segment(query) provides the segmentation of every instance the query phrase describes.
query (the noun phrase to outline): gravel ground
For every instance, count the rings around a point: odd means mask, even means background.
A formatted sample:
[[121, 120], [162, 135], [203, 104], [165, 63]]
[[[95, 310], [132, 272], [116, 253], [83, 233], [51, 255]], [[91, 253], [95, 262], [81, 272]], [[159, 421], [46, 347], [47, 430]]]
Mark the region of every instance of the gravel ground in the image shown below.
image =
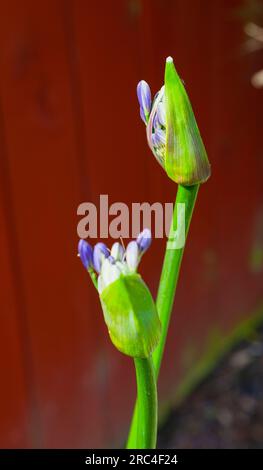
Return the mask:
[[172, 411], [167, 421], [161, 430], [158, 444], [158, 448], [168, 448], [187, 449], [191, 448], [208, 449], [212, 448], [263, 449], [263, 327], [254, 335], [253, 339], [243, 342], [224, 358], [213, 373], [193, 392], [179, 409]]

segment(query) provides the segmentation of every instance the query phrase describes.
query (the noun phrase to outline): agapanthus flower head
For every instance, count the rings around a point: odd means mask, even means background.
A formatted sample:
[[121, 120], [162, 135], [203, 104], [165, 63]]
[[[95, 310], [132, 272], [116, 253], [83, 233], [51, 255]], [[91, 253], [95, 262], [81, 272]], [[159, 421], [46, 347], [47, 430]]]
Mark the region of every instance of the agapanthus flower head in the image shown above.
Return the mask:
[[123, 353], [133, 357], [148, 357], [156, 347], [160, 338], [161, 326], [154, 301], [148, 288], [137, 271], [141, 258], [151, 244], [151, 233], [149, 229], [145, 229], [138, 236], [136, 240], [130, 241], [125, 249], [121, 243], [115, 242], [110, 249], [103, 243], [97, 243], [93, 249], [85, 240], [79, 240], [79, 254], [84, 265], [91, 275], [99, 293], [105, 321], [113, 344]]
[[144, 81], [139, 82], [137, 89], [137, 93], [140, 106], [140, 114], [142, 119], [146, 125], [146, 131], [148, 144], [157, 160], [165, 170], [167, 174], [171, 179], [179, 184], [186, 185], [192, 185], [205, 182], [209, 177], [211, 172], [209, 163], [206, 152], [195, 118], [190, 102], [183, 84], [176, 71], [172, 58], [168, 57], [166, 61], [165, 76], [165, 84], [155, 96], [153, 102], [151, 100], [151, 94], [149, 85]]
[[137, 95], [140, 105], [140, 114], [142, 119], [145, 123], [146, 124], [149, 118], [150, 113], [151, 109], [152, 100], [151, 97], [151, 93], [150, 88], [147, 82], [143, 80], [142, 80], [138, 83], [137, 88]]

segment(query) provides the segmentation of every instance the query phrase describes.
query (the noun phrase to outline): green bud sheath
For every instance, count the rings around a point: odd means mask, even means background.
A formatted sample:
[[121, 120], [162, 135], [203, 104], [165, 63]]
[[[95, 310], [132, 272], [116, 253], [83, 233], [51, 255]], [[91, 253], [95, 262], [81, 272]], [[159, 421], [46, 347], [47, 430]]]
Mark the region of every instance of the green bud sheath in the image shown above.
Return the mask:
[[175, 69], [172, 58], [169, 57], [166, 61], [165, 76], [165, 95], [166, 117], [166, 132], [165, 169], [168, 175], [171, 179], [179, 184], [189, 186], [205, 182], [209, 177], [211, 172], [207, 154], [201, 137], [189, 99], [182, 82]]
[[105, 321], [108, 328], [110, 337], [115, 347], [123, 353], [132, 357], [145, 358], [149, 357], [159, 342], [161, 330], [161, 325], [153, 299], [149, 290], [139, 274], [135, 274], [123, 275], [104, 289], [100, 296]]

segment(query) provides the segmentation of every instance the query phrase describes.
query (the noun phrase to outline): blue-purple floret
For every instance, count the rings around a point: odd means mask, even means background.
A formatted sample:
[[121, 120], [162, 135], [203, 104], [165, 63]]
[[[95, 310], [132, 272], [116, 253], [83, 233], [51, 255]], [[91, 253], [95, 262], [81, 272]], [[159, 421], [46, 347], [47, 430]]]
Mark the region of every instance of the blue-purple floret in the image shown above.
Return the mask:
[[86, 240], [80, 239], [78, 245], [78, 252], [83, 265], [86, 268], [84, 269], [88, 269], [92, 267], [93, 265], [93, 250], [90, 244], [85, 241]]
[[100, 242], [95, 245], [93, 253], [93, 264], [95, 269], [99, 274], [101, 270], [101, 266], [103, 259], [104, 258], [108, 258], [110, 254], [110, 252], [106, 245], [103, 243]]
[[154, 133], [152, 135], [152, 142], [155, 147], [157, 147], [161, 145], [165, 145], [166, 141], [166, 135], [165, 131], [160, 128], [158, 129], [156, 129]]
[[[142, 256], [151, 244], [152, 239], [150, 230], [146, 228], [138, 235], [136, 240], [129, 242], [125, 251], [124, 250], [121, 245], [114, 256], [109, 249], [104, 243], [100, 242], [95, 245], [93, 249], [89, 243], [82, 239], [78, 242], [78, 251], [82, 262], [86, 270], [93, 269], [99, 274], [100, 274], [103, 261], [104, 261], [106, 257], [111, 264], [120, 263], [124, 263], [126, 262], [131, 271], [136, 271], [139, 262]], [[114, 245], [118, 244], [116, 241]]]
[[148, 143], [159, 163], [163, 166], [166, 142], [166, 118], [164, 94], [164, 87], [162, 87], [154, 97], [153, 102], [151, 99], [151, 93], [149, 85], [143, 80], [138, 83], [137, 90], [137, 94], [140, 106], [140, 115], [147, 128], [147, 137]]
[[143, 121], [144, 121], [146, 125], [147, 123], [151, 109], [152, 103], [151, 95], [151, 91], [149, 86], [146, 81], [142, 80], [138, 83], [137, 88], [137, 96], [139, 101], [140, 107], [140, 115]]
[[138, 246], [141, 253], [144, 253], [150, 246], [152, 241], [151, 232], [150, 230], [146, 228], [139, 234], [136, 240]]

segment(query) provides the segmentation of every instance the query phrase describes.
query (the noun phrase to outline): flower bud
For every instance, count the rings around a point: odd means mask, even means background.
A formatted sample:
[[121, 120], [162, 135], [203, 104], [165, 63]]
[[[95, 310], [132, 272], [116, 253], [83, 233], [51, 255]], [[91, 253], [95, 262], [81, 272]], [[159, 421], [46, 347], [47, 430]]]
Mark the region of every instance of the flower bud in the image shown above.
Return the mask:
[[150, 113], [151, 107], [151, 93], [149, 85], [143, 80], [142, 80], [138, 83], [137, 88], [137, 95], [140, 106], [140, 115], [143, 121], [146, 123], [148, 119]]
[[93, 253], [93, 263], [95, 270], [99, 273], [101, 269], [101, 266], [104, 259], [109, 257], [110, 256], [110, 252], [107, 247], [104, 243], [103, 243], [100, 242], [95, 245]]
[[161, 325], [151, 293], [139, 274], [136, 272], [142, 257], [151, 244], [151, 231], [146, 228], [138, 235], [137, 239], [130, 242], [125, 249], [118, 241], [113, 244], [111, 250], [103, 243], [97, 243], [93, 249], [85, 240], [79, 240], [79, 254], [82, 262], [88, 271], [99, 294], [105, 320], [111, 340], [118, 350], [130, 356], [144, 358], [149, 357], [157, 345], [160, 338]]
[[128, 356], [143, 358], [149, 357], [159, 342], [161, 330], [161, 325], [153, 299], [149, 290], [139, 274], [135, 273], [134, 274], [122, 275], [117, 279], [104, 288], [100, 295], [101, 304], [111, 340], [117, 349]]
[[146, 228], [139, 234], [136, 240], [136, 242], [138, 246], [141, 253], [145, 253], [147, 251], [151, 244], [152, 240], [151, 232], [150, 230]]
[[126, 260], [128, 267], [129, 268], [131, 272], [135, 272], [138, 266], [139, 262], [139, 248], [137, 243], [135, 242], [137, 241], [131, 241], [128, 245], [126, 251]]
[[117, 261], [122, 261], [124, 254], [124, 249], [122, 245], [118, 242], [116, 242], [112, 245], [111, 252], [111, 256]]
[[205, 148], [199, 131], [191, 105], [183, 84], [175, 69], [172, 58], [169, 57], [166, 61], [165, 78], [165, 95], [166, 117], [166, 140], [165, 163], [165, 170], [170, 178], [180, 184], [185, 185], [192, 185], [205, 182], [209, 178], [211, 171]]
[[[166, 59], [165, 78], [165, 84], [156, 95], [151, 106], [150, 112], [143, 114], [143, 119], [146, 124], [146, 130], [148, 143], [154, 155], [171, 179], [179, 184], [188, 186], [205, 182], [209, 177], [211, 172], [209, 163], [206, 152], [195, 118], [191, 105], [183, 84], [176, 71], [171, 56]], [[147, 91], [147, 96], [150, 96], [149, 86], [146, 87], [146, 82], [142, 81], [140, 83], [144, 82], [143, 89]], [[142, 97], [142, 92], [139, 98], [140, 106], [140, 113], [142, 114]], [[149, 99], [147, 102], [149, 107]]]
[[80, 239], [78, 245], [78, 253], [82, 262], [82, 263], [86, 270], [90, 269], [92, 267], [93, 263], [93, 250], [90, 244], [85, 241], [86, 240]]

